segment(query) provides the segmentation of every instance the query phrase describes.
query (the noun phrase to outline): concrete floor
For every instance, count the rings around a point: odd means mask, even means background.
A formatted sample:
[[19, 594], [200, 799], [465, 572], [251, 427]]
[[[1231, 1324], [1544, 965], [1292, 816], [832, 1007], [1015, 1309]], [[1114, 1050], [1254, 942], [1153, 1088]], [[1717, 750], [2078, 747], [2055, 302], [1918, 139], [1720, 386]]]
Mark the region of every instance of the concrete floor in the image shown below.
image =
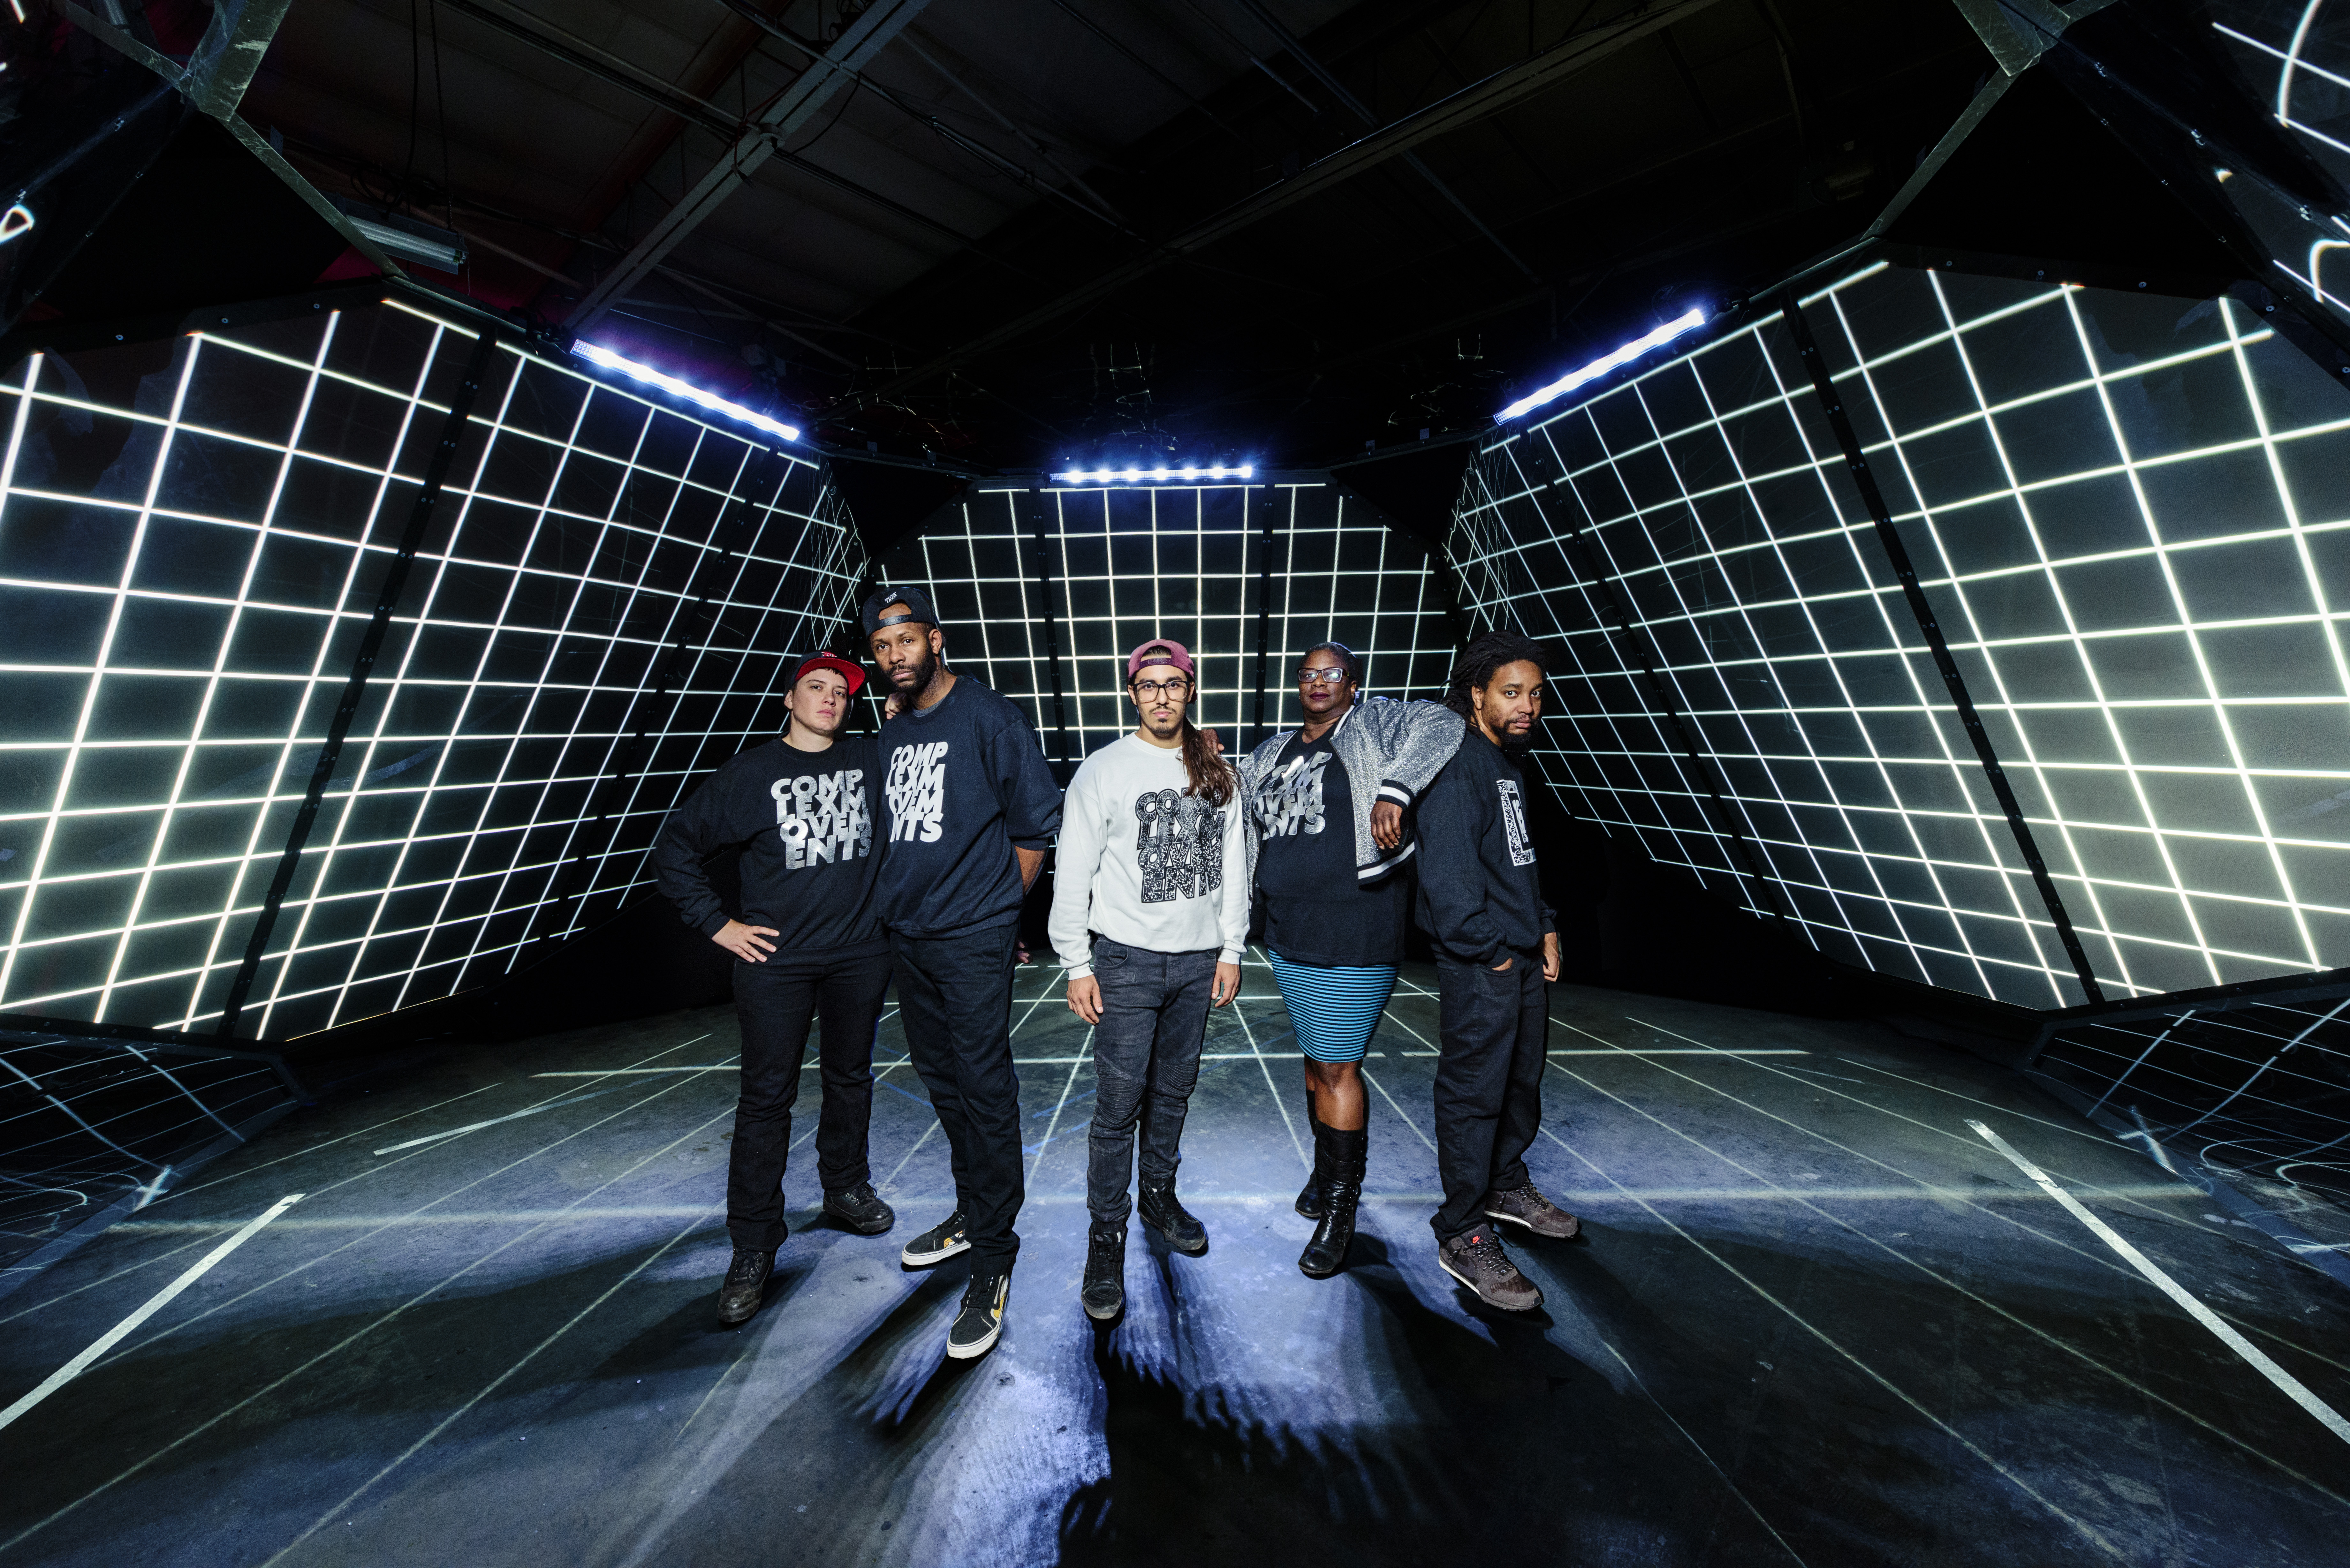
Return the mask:
[[1478, 1309], [1434, 1264], [1430, 973], [1409, 970], [1373, 1056], [1371, 1196], [1347, 1273], [1315, 1283], [1293, 1266], [1310, 1228], [1288, 1209], [1305, 1168], [1295, 1049], [1267, 971], [1253, 961], [1243, 1002], [1216, 1019], [1187, 1138], [1182, 1189], [1214, 1237], [1204, 1257], [1176, 1257], [1135, 1232], [1125, 1320], [1097, 1331], [1077, 1308], [1088, 1069], [1053, 971], [1024, 970], [1014, 1012], [1033, 1174], [1003, 1342], [976, 1364], [942, 1359], [964, 1262], [910, 1274], [897, 1248], [949, 1208], [946, 1152], [889, 1016], [871, 1149], [899, 1230], [871, 1240], [817, 1224], [805, 1115], [789, 1241], [762, 1314], [733, 1332], [714, 1324], [735, 1035], [731, 1010], [707, 1010], [480, 1050], [385, 1090], [292, 1119], [0, 1300], [0, 1401], [32, 1388], [283, 1196], [304, 1195], [88, 1369], [0, 1432], [0, 1560], [67, 1563], [1431, 1563], [1488, 1558], [1546, 1563], [2342, 1563], [2350, 1516], [2350, 1449], [1968, 1127], [1982, 1120], [2333, 1408], [2350, 1411], [2350, 1298], [2146, 1160], [1989, 1064], [1880, 1029], [1559, 986], [1537, 1181], [1586, 1219], [1586, 1241], [1513, 1247], [1548, 1303], [1516, 1319]]

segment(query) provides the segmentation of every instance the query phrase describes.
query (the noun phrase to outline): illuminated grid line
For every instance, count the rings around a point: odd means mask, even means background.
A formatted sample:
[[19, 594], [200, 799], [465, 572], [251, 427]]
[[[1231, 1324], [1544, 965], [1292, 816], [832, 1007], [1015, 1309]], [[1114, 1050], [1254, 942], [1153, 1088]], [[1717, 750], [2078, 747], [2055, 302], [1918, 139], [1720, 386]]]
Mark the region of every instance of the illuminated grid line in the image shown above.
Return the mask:
[[961, 506], [961, 526], [935, 529], [893, 552], [886, 576], [926, 584], [947, 627], [950, 657], [1030, 712], [1050, 751], [1050, 683], [1044, 674], [1025, 506], [1042, 507], [1046, 560], [1062, 599], [1064, 689], [1073, 752], [1080, 757], [1131, 731], [1134, 720], [1124, 694], [1124, 656], [1150, 635], [1171, 636], [1192, 650], [1201, 679], [1195, 720], [1218, 729], [1229, 748], [1251, 738], [1255, 690], [1255, 634], [1268, 507], [1280, 564], [1270, 643], [1268, 722], [1283, 728], [1297, 722], [1289, 672], [1305, 648], [1334, 635], [1365, 655], [1367, 684], [1377, 695], [1433, 697], [1440, 693], [1454, 651], [1423, 550], [1394, 537], [1387, 525], [1349, 517], [1345, 493], [1319, 479], [1260, 477], [1254, 484], [1074, 486], [977, 492]]
[[[2350, 704], [2341, 650], [2345, 486], [2316, 456], [2350, 423], [2324, 382], [2226, 301], [2205, 306], [2151, 344], [2145, 299], [1965, 281], [1974, 309], [1956, 306], [1950, 279], [1868, 270], [1822, 292], [1842, 331], [1837, 371], [1870, 449], [1908, 490], [1896, 520], [1943, 570], [1931, 583], [1984, 715], [2004, 720], [1996, 742], [2037, 791], [2025, 817], [2063, 849], [2053, 870], [2105, 976], [2137, 992], [2342, 962], [2350, 940], [2340, 843], [2276, 832], [2276, 789], [2340, 795], [2350, 772], [2280, 752], [2274, 722], [2250, 740], [2238, 731], [2265, 711], [2339, 726]], [[1909, 943], [1920, 979], [1967, 985], [1950, 960], [1975, 966], [1974, 988], [2038, 1006], [2072, 999], [2004, 829], [1914, 663], [1923, 652], [1830, 489], [1802, 378], [1778, 371], [1787, 348], [1761, 322], [1486, 449], [1465, 487], [1453, 552], [1473, 600], [1566, 641], [1570, 743], [1553, 736], [1556, 777], [1596, 819], [1728, 891], [1739, 873], [1696, 807], [1706, 791], [1686, 776], [1560, 545], [1559, 504], [1580, 506], [1663, 663], [1736, 798], [1815, 941], [1881, 964], [1888, 940], [1849, 917], [1873, 901], [1887, 923], [1929, 910], [1946, 918], [1941, 940]], [[2027, 633], [1985, 609], [2023, 584], [2122, 564], [2156, 569], [2155, 597]], [[2168, 689], [2074, 696], [2043, 670], [2045, 649], [2066, 649], [2088, 676], [2099, 657], [2146, 658], [2166, 638], [2189, 650]], [[2213, 756], [2095, 754], [2051, 727], [2094, 713], [2117, 745], [2133, 715], [2196, 720], [2220, 744]], [[2207, 647], [2216, 637], [2314, 629], [2292, 691], [2232, 688]], [[2292, 550], [2291, 584], [2267, 603], [2197, 613], [2193, 578], [2262, 543]], [[2168, 381], [2193, 377], [2201, 398], [2220, 366], [2247, 416], [2193, 428], [2192, 439], [2132, 440], [2132, 428], [2176, 411]], [[2157, 490], [2201, 469], [2233, 485], [2212, 506], [2251, 514], [2227, 528], [2162, 529]], [[2100, 774], [2158, 780], [2137, 813], [2057, 808], [2067, 784]], [[2006, 459], [2012, 431], [2037, 419], [2062, 425], [2085, 400], [2095, 410], [2093, 436], [2072, 426], [2054, 473], [2041, 433], [2030, 476]], [[2074, 516], [2093, 481], [2127, 488], [2140, 543], [2128, 548]], [[2265, 863], [2266, 886], [2175, 866], [2178, 856], [2219, 844], [2253, 846]], [[2005, 560], [1985, 559], [1996, 505], [2053, 537]], [[1798, 830], [1765, 829], [1795, 778], [1780, 763], [1822, 781]], [[1873, 816], [1907, 829], [1908, 852], [1850, 854], [1858, 824]], [[1718, 483], [1693, 483], [1681, 459], [1700, 434], [1732, 454]], [[1840, 584], [1785, 564], [1832, 541], [1860, 566]], [[2135, 875], [2102, 839], [2121, 831], [2159, 848], [2167, 873]], [[1810, 647], [1773, 649], [1751, 633], [1758, 616], [1799, 618]], [[2148, 923], [2140, 895], [2158, 887], [2199, 923], [2179, 930]], [[1856, 801], [1829, 776], [1865, 763], [1885, 780], [1886, 801]], [[1866, 866], [1804, 882], [1785, 855], [1798, 849]], [[1794, 431], [1739, 451], [1755, 413], [1782, 404]], [[1958, 777], [1956, 798], [1905, 799], [1924, 766]], [[2214, 826], [2208, 789], [2223, 782], [2234, 791], [2245, 828]], [[1752, 519], [1721, 533], [1712, 520], [1734, 491], [1746, 496]], [[1825, 674], [1836, 701], [1796, 701], [1806, 664]], [[1772, 372], [1730, 388], [1731, 355], [1752, 352]], [[1854, 644], [1850, 612], [1865, 605], [1882, 629], [1875, 645]], [[1749, 591], [1762, 554], [1781, 562], [1776, 592]], [[1834, 716], [1858, 744], [1822, 746], [1815, 725]], [[1990, 459], [1954, 464], [1948, 448], [1960, 439], [1983, 443]], [[1632, 493], [1622, 475], [1643, 462], [1669, 477]], [[1811, 517], [1788, 494], [1797, 478], [1824, 498]], [[1938, 822], [1963, 826], [1979, 846], [1962, 855]], [[2282, 915], [2264, 937], [2234, 911]], [[1754, 744], [1752, 725], [1768, 721], [1788, 743]], [[1877, 894], [1887, 867], [1900, 868], [1905, 892]], [[2250, 456], [2263, 465], [2257, 483], [2226, 466]], [[2112, 331], [2145, 352], [2100, 352]], [[1699, 679], [1727, 698], [1694, 702]], [[2046, 344], [2061, 331], [2069, 371]]]
[[[117, 647], [67, 663], [29, 634], [0, 646], [0, 673], [78, 680], [82, 732], [48, 740], [12, 724], [0, 735], [0, 770], [61, 756], [78, 764], [75, 775], [45, 781], [45, 811], [26, 813], [0, 801], [0, 837], [19, 838], [39, 822], [44, 842], [105, 822], [147, 823], [152, 836], [120, 872], [78, 851], [40, 857], [38, 873], [0, 882], [0, 898], [14, 902], [5, 1003], [11, 1008], [89, 1014], [102, 999], [109, 1017], [159, 1024], [194, 1023], [205, 1016], [205, 989], [224, 981], [224, 949], [246, 927], [257, 904], [244, 886], [256, 861], [273, 861], [290, 807], [317, 753], [303, 745], [318, 722], [308, 716], [319, 689], [341, 687], [350, 632], [366, 617], [350, 607], [371, 566], [389, 548], [372, 535], [389, 501], [415, 482], [400, 472], [418, 418], [443, 410], [425, 397], [447, 325], [400, 308], [192, 338], [175, 344], [176, 400], [167, 414], [87, 394], [68, 363], [35, 357], [14, 397], [5, 468], [0, 468], [0, 590], [39, 608], [81, 600], [106, 607], [113, 620], [145, 607], [221, 616], [189, 669]], [[773, 732], [780, 662], [791, 641], [836, 620], [862, 566], [854, 538], [820, 474], [802, 460], [787, 459], [770, 493], [739, 495], [743, 457], [753, 449], [728, 434], [598, 385], [562, 367], [529, 359], [528, 375], [552, 371], [588, 400], [618, 400], [640, 410], [639, 424], [664, 422], [691, 433], [690, 444], [733, 454], [730, 462], [695, 469], [691, 450], [659, 472], [677, 506], [690, 494], [712, 530], [730, 515], [747, 516], [725, 553], [734, 558], [722, 587], [688, 575], [691, 603], [669, 576], [664, 549], [684, 542], [622, 518], [603, 531], [629, 534], [627, 556], [644, 603], [628, 607], [652, 625], [617, 622], [608, 613], [610, 575], [427, 545], [436, 581], [464, 570], [502, 582], [511, 604], [525, 580], [567, 589], [576, 613], [589, 591], [607, 594], [598, 615], [549, 628], [547, 649], [599, 648], [602, 676], [581, 683], [576, 658], [564, 680], [547, 680], [548, 660], [517, 679], [470, 679], [439, 683], [459, 692], [463, 713], [442, 728], [418, 732], [396, 719], [394, 701], [432, 684], [437, 670], [412, 679], [379, 680], [369, 689], [367, 741], [334, 783], [338, 817], [325, 841], [307, 846], [296, 917], [268, 956], [270, 1007], [298, 1002], [312, 1010], [292, 1021], [315, 1027], [342, 1009], [356, 986], [388, 978], [374, 971], [396, 956], [369, 948], [378, 940], [433, 934], [411, 905], [391, 921], [392, 898], [409, 892], [484, 883], [515, 890], [544, 858], [550, 872], [569, 857], [505, 855], [502, 863], [472, 848], [492, 831], [477, 820], [464, 836], [469, 853], [420, 878], [409, 862], [419, 847], [456, 836], [420, 831], [421, 813], [387, 833], [379, 818], [361, 825], [380, 796], [424, 801], [438, 792], [417, 788], [411, 769], [429, 756], [436, 785], [459, 746], [493, 742], [505, 759], [456, 787], [497, 801], [503, 785], [531, 791], [534, 808], [565, 787], [580, 793], [607, 770], [586, 772], [594, 747], [609, 753], [645, 728], [650, 748], [620, 810], [598, 836], [598, 872], [586, 895], [569, 900], [567, 929], [613, 908], [644, 883], [643, 857], [659, 817], [696, 768], [705, 768], [755, 735]], [[101, 584], [75, 580], [82, 573], [10, 569], [30, 539], [36, 546], [46, 522], [24, 504], [71, 504], [81, 515], [153, 519], [239, 530], [246, 552], [219, 593], [147, 586], [145, 556], [118, 554]], [[36, 456], [58, 418], [108, 417], [130, 425], [133, 442], [119, 469], [144, 461], [143, 494], [115, 495], [120, 474], [89, 484], [52, 484], [24, 460], [28, 427]], [[225, 452], [265, 454], [275, 472], [265, 500], [223, 505], [233, 489], [166, 480], [169, 440], [186, 431]], [[103, 698], [109, 681], [196, 681], [201, 717], [158, 732], [152, 722], [102, 732], [86, 715]], [[708, 621], [702, 647], [667, 700], [642, 718], [650, 680], [631, 681], [630, 666], [650, 675], [666, 644], [697, 614]], [[410, 675], [418, 640], [413, 633], [472, 629], [494, 651], [509, 629], [501, 615], [403, 615], [394, 623], [410, 639], [397, 662]], [[476, 417], [468, 425], [489, 444], [477, 454], [477, 472], [497, 442], [534, 442], [568, 462], [577, 429], [539, 431], [525, 421]], [[27, 954], [78, 953], [102, 940], [106, 957], [86, 983], [30, 986]], [[255, 571], [267, 571], [270, 551], [289, 543], [333, 568], [314, 590], [287, 595], [279, 571], [264, 586]], [[139, 903], [131, 912], [78, 916], [53, 890], [80, 891], [124, 880]], [[223, 724], [222, 712], [238, 706], [214, 694], [275, 691], [278, 709], [296, 698], [274, 735], [251, 727], [249, 712]], [[237, 813], [236, 842], [189, 854], [173, 836], [182, 824]], [[569, 533], [604, 520], [545, 490], [535, 498], [545, 533]], [[317, 492], [322, 471], [364, 486], [361, 493], [318, 493], [289, 514], [277, 504], [296, 467]], [[328, 884], [338, 864], [383, 850], [401, 869], [356, 888]], [[536, 903], [494, 892], [461, 945], [471, 953], [493, 917], [529, 919]], [[476, 723], [473, 715], [494, 689], [528, 701], [524, 717], [501, 725]], [[369, 915], [359, 930], [322, 933], [322, 911], [336, 901], [365, 900]], [[183, 887], [163, 896], [172, 879], [203, 873], [226, 879], [207, 908], [189, 905]], [[340, 947], [325, 985], [289, 981], [293, 961]], [[307, 620], [319, 628], [307, 670], [285, 668], [287, 639]], [[158, 963], [147, 944], [210, 927], [210, 943]], [[258, 400], [233, 366], [256, 363], [301, 379], [263, 389]], [[149, 751], [169, 748], [169, 761], [149, 766], [158, 784], [151, 798], [124, 781]], [[239, 632], [256, 614], [276, 646], [258, 665]], [[394, 965], [410, 1000], [420, 1000], [421, 948]], [[459, 488], [468, 509], [477, 502], [514, 502], [511, 484]], [[110, 776], [118, 798], [84, 798], [71, 788], [78, 777]], [[573, 764], [519, 766], [520, 754], [553, 746]], [[305, 421], [315, 400], [342, 400], [314, 432]], [[551, 814], [525, 810], [516, 846]], [[253, 427], [277, 418], [284, 438], [264, 439]], [[604, 720], [602, 738], [577, 733], [588, 716]], [[155, 984], [175, 982], [182, 1000], [159, 1002]], [[616, 484], [608, 504], [639, 482], [634, 471]], [[201, 411], [183, 407], [191, 394], [212, 400]], [[621, 699], [618, 712], [597, 709], [599, 700]], [[244, 768], [237, 777], [206, 789], [227, 770]], [[286, 1033], [288, 1021], [273, 1013], [269, 1027]], [[276, 763], [234, 761], [265, 753]], [[588, 823], [552, 830], [576, 836]]]

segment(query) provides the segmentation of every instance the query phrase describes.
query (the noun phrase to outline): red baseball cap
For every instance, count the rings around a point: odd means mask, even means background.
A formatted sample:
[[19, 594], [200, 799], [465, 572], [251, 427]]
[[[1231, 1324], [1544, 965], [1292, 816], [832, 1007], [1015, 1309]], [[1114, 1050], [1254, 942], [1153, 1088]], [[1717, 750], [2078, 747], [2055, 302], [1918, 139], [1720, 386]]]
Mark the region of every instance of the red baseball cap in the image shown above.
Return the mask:
[[1128, 661], [1128, 678], [1130, 682], [1143, 667], [1154, 664], [1167, 664], [1180, 669], [1186, 676], [1197, 680], [1192, 658], [1183, 645], [1171, 639], [1157, 639], [1142, 644], [1134, 650]]
[[795, 686], [810, 670], [826, 670], [840, 675], [845, 680], [848, 696], [855, 696], [861, 689], [866, 678], [863, 670], [858, 665], [831, 653], [820, 652], [803, 660], [794, 673], [792, 684]]

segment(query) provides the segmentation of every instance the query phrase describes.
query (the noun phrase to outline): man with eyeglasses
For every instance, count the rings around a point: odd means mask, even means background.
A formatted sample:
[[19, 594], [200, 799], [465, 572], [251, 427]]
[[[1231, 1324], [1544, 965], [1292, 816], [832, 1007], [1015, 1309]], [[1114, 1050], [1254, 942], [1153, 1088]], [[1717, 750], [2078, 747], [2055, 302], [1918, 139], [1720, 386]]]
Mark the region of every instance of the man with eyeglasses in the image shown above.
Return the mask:
[[1128, 691], [1140, 720], [1134, 732], [1086, 758], [1065, 797], [1049, 936], [1067, 972], [1067, 1005], [1090, 1026], [1097, 1090], [1089, 1138], [1087, 1201], [1091, 1222], [1080, 1303], [1090, 1318], [1111, 1321], [1123, 1310], [1123, 1268], [1139, 1122], [1141, 1129], [1139, 1214], [1175, 1251], [1195, 1255], [1208, 1247], [1207, 1230], [1179, 1201], [1174, 1191], [1180, 1134], [1199, 1070], [1208, 1011], [1228, 1004], [1239, 988], [1249, 913], [1246, 828], [1233, 774], [1186, 712], [1195, 690], [1193, 659], [1180, 643], [1157, 639], [1136, 649], [1127, 660]]
[[1453, 755], [1465, 731], [1461, 717], [1440, 703], [1360, 698], [1361, 662], [1352, 650], [1334, 640], [1308, 649], [1295, 672], [1303, 724], [1261, 742], [1242, 767], [1259, 836], [1253, 880], [1263, 899], [1266, 947], [1302, 1054], [1315, 1152], [1313, 1172], [1295, 1208], [1318, 1224], [1298, 1263], [1308, 1277], [1327, 1278], [1344, 1267], [1367, 1163], [1367, 1108], [1359, 1065], [1396, 981], [1412, 905], [1410, 861], [1417, 846], [1405, 815]]

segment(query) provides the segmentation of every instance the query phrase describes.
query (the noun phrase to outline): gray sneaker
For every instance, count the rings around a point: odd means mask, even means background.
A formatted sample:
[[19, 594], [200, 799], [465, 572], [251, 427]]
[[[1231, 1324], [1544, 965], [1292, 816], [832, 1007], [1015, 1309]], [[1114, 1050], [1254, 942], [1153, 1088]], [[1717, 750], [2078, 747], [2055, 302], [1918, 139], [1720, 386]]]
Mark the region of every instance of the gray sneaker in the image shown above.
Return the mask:
[[1538, 1235], [1557, 1239], [1571, 1239], [1579, 1233], [1579, 1220], [1554, 1205], [1530, 1183], [1512, 1189], [1489, 1192], [1482, 1206], [1485, 1216], [1494, 1220], [1518, 1225]]
[[1504, 1311], [1522, 1312], [1540, 1305], [1542, 1293], [1508, 1258], [1500, 1242], [1488, 1227], [1439, 1243], [1440, 1262], [1445, 1272], [1475, 1293], [1486, 1303]]

